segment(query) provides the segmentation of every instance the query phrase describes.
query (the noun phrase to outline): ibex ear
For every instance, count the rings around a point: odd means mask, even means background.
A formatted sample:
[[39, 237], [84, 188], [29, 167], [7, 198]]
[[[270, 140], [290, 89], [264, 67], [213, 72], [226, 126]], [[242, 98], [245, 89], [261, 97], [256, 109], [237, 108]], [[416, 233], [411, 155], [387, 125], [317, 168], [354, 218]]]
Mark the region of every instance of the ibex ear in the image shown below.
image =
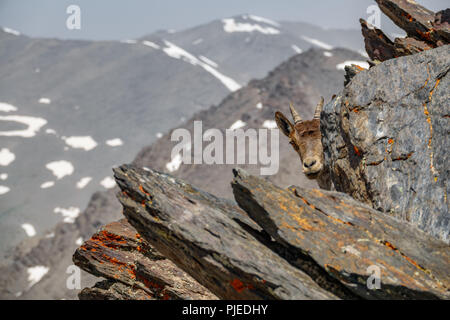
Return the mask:
[[294, 127], [290, 121], [280, 112], [276, 112], [275, 115], [275, 119], [278, 127], [285, 135], [289, 137], [291, 133], [294, 129]]

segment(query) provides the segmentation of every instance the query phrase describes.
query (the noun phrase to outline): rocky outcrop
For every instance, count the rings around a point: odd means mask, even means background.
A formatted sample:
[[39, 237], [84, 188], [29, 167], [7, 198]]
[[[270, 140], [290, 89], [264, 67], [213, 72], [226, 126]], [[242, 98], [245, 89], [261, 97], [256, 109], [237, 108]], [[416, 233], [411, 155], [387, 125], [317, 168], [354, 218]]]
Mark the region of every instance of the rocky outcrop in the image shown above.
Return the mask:
[[321, 121], [322, 140], [324, 148], [325, 162], [330, 169], [333, 182], [337, 190], [349, 194], [354, 198], [371, 205], [376, 209], [402, 220], [407, 221], [439, 239], [449, 242], [450, 218], [447, 195], [449, 191], [449, 162], [448, 153], [449, 147], [448, 132], [450, 115], [449, 92], [450, 46], [444, 46], [414, 55], [390, 60], [364, 71], [357, 73], [341, 93], [324, 106]]
[[402, 56], [409, 55], [441, 46], [450, 44], [450, 9], [448, 9], [435, 13], [412, 1], [406, 0], [376, 0], [380, 8], [394, 23], [406, 32], [407, 36], [403, 38], [396, 38], [393, 42], [379, 29], [369, 24], [365, 20], [360, 19], [366, 50], [370, 58], [375, 61], [383, 61]]
[[193, 299], [197, 300], [210, 299], [217, 299], [214, 295], [160, 254], [132, 228], [126, 220], [122, 219], [116, 222], [111, 223], [102, 228], [80, 247], [76, 251], [73, 257], [74, 263], [84, 270], [98, 277], [103, 277], [108, 280], [97, 283], [93, 288], [85, 288], [79, 294], [79, 298], [83, 300], [142, 300]]
[[[139, 232], [132, 231], [126, 236], [119, 228], [130, 228], [123, 222], [115, 223], [114, 237], [101, 231], [79, 248], [74, 256], [75, 263], [87, 271], [108, 278], [91, 289], [84, 289], [80, 297], [104, 296], [126, 299], [143, 296], [149, 287], [145, 281], [140, 281], [138, 274], [152, 275], [149, 279], [155, 279], [152, 268], [158, 260], [154, 258], [136, 264], [135, 248], [142, 247], [138, 252], [148, 257], [155, 256], [155, 249], [219, 298], [226, 299], [354, 299], [449, 299], [450, 276], [447, 271], [450, 255], [449, 246], [414, 228], [356, 201], [346, 194], [328, 191], [293, 187], [282, 189], [263, 179], [251, 175], [240, 169], [234, 170], [233, 192], [238, 205], [202, 191], [183, 181], [168, 175], [127, 165], [115, 169], [116, 180], [121, 190], [118, 197], [124, 208], [124, 214], [130, 223]], [[371, 274], [370, 268], [379, 268], [381, 285], [376, 291], [367, 286]], [[122, 254], [110, 250], [111, 247], [121, 247]], [[142, 241], [148, 242], [148, 247], [142, 246]], [[112, 257], [118, 259], [109, 263]]]

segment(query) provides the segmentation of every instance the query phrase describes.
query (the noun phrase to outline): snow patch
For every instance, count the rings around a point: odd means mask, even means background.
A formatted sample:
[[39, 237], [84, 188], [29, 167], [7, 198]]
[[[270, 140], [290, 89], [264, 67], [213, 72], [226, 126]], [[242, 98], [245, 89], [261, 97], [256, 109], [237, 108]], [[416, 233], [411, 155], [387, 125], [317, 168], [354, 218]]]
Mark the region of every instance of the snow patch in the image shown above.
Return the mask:
[[2, 195], [7, 193], [11, 190], [10, 189], [9, 187], [0, 185], [0, 195]]
[[58, 213], [61, 214], [63, 218], [63, 222], [68, 223], [74, 223], [76, 218], [78, 217], [80, 213], [80, 209], [76, 207], [63, 208], [57, 207], [54, 209], [54, 213]]
[[8, 176], [8, 174], [4, 173], [2, 174], [0, 174], [0, 180], [7, 180]]
[[106, 144], [112, 147], [120, 146], [123, 145], [123, 141], [119, 138], [115, 138], [113, 139], [108, 140], [107, 139]]
[[247, 17], [255, 21], [264, 23], [269, 24], [276, 27], [280, 27], [280, 24], [274, 21], [267, 18], [262, 17], [254, 15], [244, 15], [243, 18], [246, 19]]
[[324, 54], [324, 56], [328, 57], [332, 57], [333, 55], [331, 52], [327, 51], [326, 51], [322, 54]]
[[256, 108], [258, 109], [262, 109], [263, 107], [262, 103], [260, 102], [256, 104]]
[[84, 177], [82, 178], [77, 182], [76, 187], [79, 189], [83, 189], [92, 179], [92, 177]]
[[54, 186], [55, 182], [51, 181], [47, 181], [47, 182], [42, 183], [40, 187], [40, 188], [44, 189], [49, 188], [53, 186]]
[[218, 64], [215, 62], [211, 60], [204, 56], [200, 55], [199, 58], [204, 62], [210, 65], [215, 68], [218, 68]]
[[89, 151], [93, 149], [97, 146], [97, 144], [95, 140], [93, 140], [91, 136], [71, 136], [73, 137], [63, 138], [63, 139], [67, 145], [72, 146], [70, 147], [75, 148], [84, 149], [85, 151]]
[[351, 60], [347, 60], [349, 61], [344, 61], [344, 62], [337, 65], [336, 66], [337, 69], [340, 70], [345, 70], [345, 66], [350, 66], [353, 64], [357, 65], [363, 68], [367, 69], [369, 68], [369, 64], [367, 62], [363, 61]]
[[109, 177], [105, 177], [102, 181], [101, 179], [100, 183], [104, 188], [109, 189], [113, 188], [116, 184], [115, 180], [112, 178], [108, 176]]
[[0, 150], [0, 165], [3, 166], [7, 166], [15, 160], [15, 154], [11, 152], [8, 148], [3, 148], [1, 149]]
[[236, 91], [242, 87], [234, 80], [222, 74], [212, 67], [206, 63], [205, 63], [183, 49], [168, 41], [164, 40], [166, 46], [163, 50], [167, 55], [171, 57], [176, 59], [180, 59], [189, 63], [195, 66], [199, 66], [211, 74], [224, 84], [230, 91]]
[[143, 41], [142, 42], [143, 45], [151, 47], [155, 49], [160, 49], [160, 46], [155, 43], [150, 41], [145, 40]]
[[293, 45], [291, 47], [295, 52], [299, 54], [303, 52], [303, 50], [298, 47], [299, 46]]
[[3, 26], [3, 31], [6, 33], [13, 34], [11, 35], [19, 36], [21, 33], [18, 31], [10, 28], [4, 27]]
[[18, 110], [17, 107], [14, 106], [10, 104], [2, 102], [0, 102], [0, 111], [3, 112], [7, 112], [16, 111]]
[[235, 130], [243, 127], [247, 124], [246, 123], [239, 119], [230, 126], [229, 130]]
[[159, 132], [156, 134], [157, 139], [158, 138], [164, 137], [163, 136], [163, 134]]
[[311, 38], [304, 36], [302, 36], [302, 39], [310, 43], [326, 50], [332, 50], [333, 48], [334, 47], [330, 45], [319, 40]]
[[56, 135], [57, 134], [55, 130], [53, 129], [49, 129], [51, 128], [45, 130], [46, 135], [47, 134], [52, 134]]
[[171, 161], [166, 164], [166, 167], [169, 172], [173, 172], [179, 169], [179, 168], [182, 163], [182, 159], [181, 154], [180, 154], [175, 155], [171, 160]]
[[81, 246], [83, 243], [83, 238], [81, 237], [79, 237], [75, 242], [76, 245]]
[[28, 237], [32, 237], [36, 235], [36, 232], [34, 226], [28, 223], [24, 223], [26, 224], [22, 224], [21, 226], [24, 230]]
[[274, 120], [265, 120], [263, 124], [263, 127], [270, 129], [276, 129], [277, 127], [276, 121]]
[[195, 40], [192, 42], [193, 45], [197, 45], [201, 43], [202, 41], [203, 43], [203, 39], [201, 38], [199, 38]]
[[224, 31], [229, 33], [238, 32], [252, 32], [256, 31], [264, 34], [273, 35], [281, 33], [278, 29], [270, 27], [262, 27], [261, 25], [257, 24], [244, 23], [236, 22], [234, 19], [231, 18], [227, 19], [223, 19], [222, 21], [224, 25], [223, 24]]
[[50, 268], [40, 265], [38, 265], [33, 267], [29, 267], [27, 270], [28, 276], [28, 280], [29, 284], [28, 285], [28, 289], [29, 289], [37, 283], [48, 273], [49, 269]]
[[46, 163], [46, 168], [50, 170], [57, 178], [57, 179], [61, 179], [66, 176], [70, 175], [74, 172], [74, 168], [72, 164], [69, 162], [65, 160], [62, 160], [58, 161], [54, 161], [47, 164]]
[[18, 136], [28, 138], [35, 136], [42, 126], [43, 126], [48, 122], [45, 119], [36, 117], [25, 116], [13, 115], [8, 116], [0, 116], [0, 120], [7, 121], [13, 121], [22, 123], [28, 126], [28, 128], [21, 130], [4, 131], [0, 131], [0, 136]]
[[38, 102], [42, 104], [50, 104], [51, 102], [52, 101], [48, 98], [43, 97], [41, 98], [40, 98]]

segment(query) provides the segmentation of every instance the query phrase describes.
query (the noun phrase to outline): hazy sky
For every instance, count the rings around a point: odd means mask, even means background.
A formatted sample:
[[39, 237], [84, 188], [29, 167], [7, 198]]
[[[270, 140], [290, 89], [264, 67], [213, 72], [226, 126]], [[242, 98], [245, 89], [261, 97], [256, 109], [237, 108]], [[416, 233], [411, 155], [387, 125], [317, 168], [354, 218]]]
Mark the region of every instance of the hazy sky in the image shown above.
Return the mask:
[[[374, 0], [229, 0], [95, 0], [0, 0], [0, 26], [5, 26], [34, 37], [46, 37], [115, 40], [134, 38], [153, 32], [159, 29], [184, 29], [216, 19], [245, 13], [249, 13], [277, 20], [303, 21], [327, 27], [360, 29], [358, 21], [360, 17], [367, 18], [366, 9], [371, 5], [376, 4]], [[65, 9], [72, 4], [78, 5], [81, 9], [81, 30], [67, 30], [66, 25], [66, 20], [68, 16]], [[449, 0], [419, 0], [418, 2], [431, 10], [437, 11], [448, 7]], [[383, 30], [392, 31], [392, 25], [384, 15], [381, 21]]]

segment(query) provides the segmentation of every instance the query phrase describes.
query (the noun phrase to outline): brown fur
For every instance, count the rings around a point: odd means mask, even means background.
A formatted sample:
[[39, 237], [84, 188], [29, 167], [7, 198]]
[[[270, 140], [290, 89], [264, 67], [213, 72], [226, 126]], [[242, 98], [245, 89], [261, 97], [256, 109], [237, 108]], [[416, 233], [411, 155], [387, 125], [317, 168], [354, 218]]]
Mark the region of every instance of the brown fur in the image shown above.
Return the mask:
[[300, 122], [294, 125], [280, 112], [276, 112], [275, 117], [277, 125], [282, 132], [290, 139], [290, 143], [301, 159], [303, 173], [310, 179], [316, 179], [320, 187], [324, 189], [331, 189], [331, 184], [328, 172], [324, 167], [324, 161], [319, 119], [308, 120]]

